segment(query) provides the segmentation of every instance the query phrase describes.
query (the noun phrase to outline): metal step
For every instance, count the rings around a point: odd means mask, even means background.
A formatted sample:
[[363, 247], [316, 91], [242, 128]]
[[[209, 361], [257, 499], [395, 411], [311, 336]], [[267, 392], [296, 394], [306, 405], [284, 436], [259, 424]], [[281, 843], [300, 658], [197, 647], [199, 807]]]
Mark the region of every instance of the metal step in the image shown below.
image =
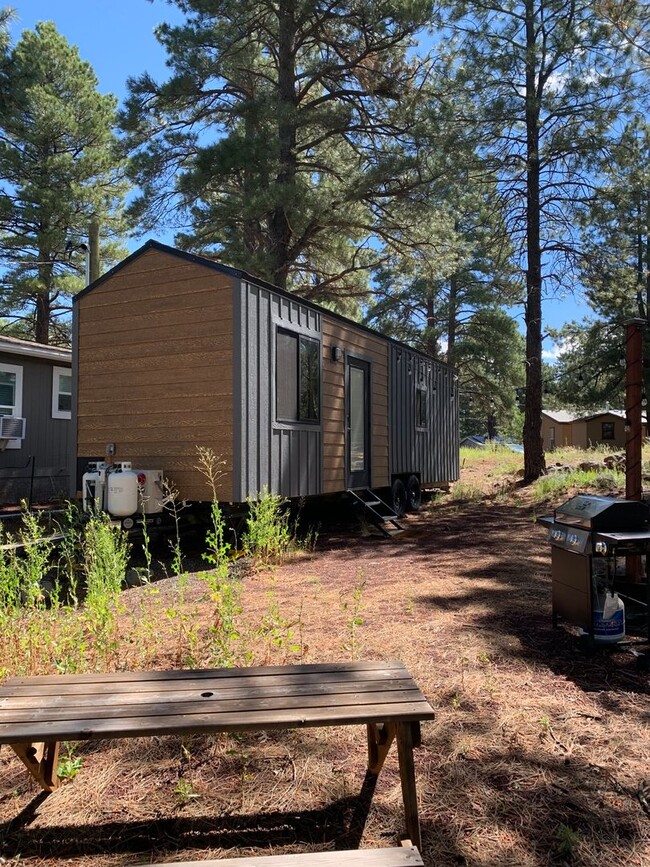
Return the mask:
[[358, 490], [348, 489], [347, 493], [352, 497], [354, 502], [362, 507], [366, 515], [380, 530], [387, 537], [391, 537], [403, 531], [404, 529], [403, 525], [399, 523], [398, 517], [393, 511], [388, 504], [378, 498], [372, 490], [368, 489], [360, 489]]

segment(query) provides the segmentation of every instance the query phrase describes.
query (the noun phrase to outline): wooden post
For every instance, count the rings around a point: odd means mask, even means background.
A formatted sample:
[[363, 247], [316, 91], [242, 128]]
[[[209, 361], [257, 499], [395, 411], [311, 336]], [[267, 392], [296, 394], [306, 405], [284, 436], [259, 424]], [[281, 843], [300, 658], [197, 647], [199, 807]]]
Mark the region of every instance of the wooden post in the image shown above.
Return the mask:
[[57, 772], [59, 748], [59, 742], [49, 741], [51, 742], [25, 743], [15, 743], [10, 745], [14, 752], [26, 767], [31, 775], [45, 791], [50, 792], [55, 790], [59, 784], [59, 778]]
[[419, 742], [419, 724], [406, 722], [397, 724], [396, 734], [399, 763], [399, 768], [406, 823], [406, 830], [409, 838], [417, 848], [421, 850], [421, 839], [416, 787], [416, 783], [413, 750], [415, 744]]
[[373, 723], [367, 724], [368, 744], [368, 770], [373, 774], [378, 776], [383, 766], [384, 762], [395, 736], [395, 728], [394, 724], [384, 724], [380, 725]]

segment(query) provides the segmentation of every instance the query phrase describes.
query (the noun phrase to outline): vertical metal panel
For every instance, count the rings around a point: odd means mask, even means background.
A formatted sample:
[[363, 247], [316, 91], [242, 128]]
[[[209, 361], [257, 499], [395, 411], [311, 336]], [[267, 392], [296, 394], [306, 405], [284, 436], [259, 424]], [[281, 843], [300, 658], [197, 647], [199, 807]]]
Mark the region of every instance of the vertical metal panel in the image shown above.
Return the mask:
[[[416, 473], [423, 483], [452, 481], [458, 477], [458, 403], [454, 388], [453, 373], [450, 368], [410, 349], [391, 344], [390, 382], [390, 435], [391, 475], [405, 475]], [[427, 389], [427, 428], [416, 428], [416, 391], [419, 381]]]
[[72, 317], [72, 398], [70, 429], [68, 436], [68, 456], [67, 460], [68, 472], [68, 495], [73, 499], [77, 493], [77, 457], [78, 451], [77, 447], [78, 441], [77, 435], [78, 431], [77, 421], [78, 411], [78, 384], [79, 350], [78, 346], [79, 340], [79, 318], [80, 312], [77, 304], [73, 304]]
[[26, 418], [25, 437], [19, 449], [10, 449], [0, 452], [0, 504], [16, 503], [29, 496], [30, 474], [29, 459], [33, 455], [35, 464], [34, 498], [44, 500], [69, 495], [71, 470], [70, 459], [72, 452], [72, 420], [52, 418], [53, 367], [71, 367], [70, 363], [35, 358], [3, 352], [0, 356], [0, 362], [21, 367], [23, 372], [22, 399], [22, 417]]
[[298, 302], [278, 295], [253, 283], [241, 282], [241, 312], [239, 333], [235, 335], [235, 344], [239, 343], [241, 428], [238, 439], [241, 452], [239, 459], [240, 485], [235, 487], [237, 499], [243, 500], [248, 496], [256, 496], [265, 485], [274, 492], [289, 497], [319, 494], [322, 489], [321, 444], [321, 425], [277, 423], [275, 419], [275, 360], [277, 327], [284, 327], [320, 340], [320, 314]]

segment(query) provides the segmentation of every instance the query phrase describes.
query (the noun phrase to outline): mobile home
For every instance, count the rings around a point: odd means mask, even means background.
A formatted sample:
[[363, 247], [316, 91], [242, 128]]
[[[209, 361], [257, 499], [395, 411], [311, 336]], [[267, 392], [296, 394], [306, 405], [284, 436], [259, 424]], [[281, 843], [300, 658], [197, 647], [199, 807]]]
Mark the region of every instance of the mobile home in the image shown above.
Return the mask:
[[13, 506], [23, 500], [43, 503], [66, 496], [70, 485], [69, 462], [71, 434], [72, 377], [71, 372], [72, 354], [69, 348], [52, 346], [3, 335], [0, 339], [0, 506]]
[[75, 297], [73, 308], [74, 419], [78, 492], [85, 467], [92, 461], [128, 461], [138, 468], [160, 468], [186, 501], [206, 501], [211, 492], [197, 465], [197, 446], [210, 447], [225, 463], [218, 493], [221, 501], [239, 503], [267, 488], [289, 498], [331, 494], [352, 489], [373, 489], [400, 496], [405, 486], [414, 497], [419, 487], [444, 485], [458, 477], [458, 406], [453, 369], [400, 343], [218, 261], [150, 241]]

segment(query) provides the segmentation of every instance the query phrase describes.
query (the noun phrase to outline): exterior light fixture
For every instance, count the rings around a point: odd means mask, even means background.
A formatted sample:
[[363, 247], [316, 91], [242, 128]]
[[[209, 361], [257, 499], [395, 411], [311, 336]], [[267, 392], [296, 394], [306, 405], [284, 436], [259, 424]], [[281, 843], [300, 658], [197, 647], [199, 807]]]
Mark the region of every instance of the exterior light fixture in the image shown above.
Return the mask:
[[641, 406], [645, 408], [646, 406], [647, 408], [647, 402], [648, 404], [647, 397], [645, 391], [643, 391], [641, 397]]
[[343, 356], [343, 352], [340, 346], [332, 345], [331, 348], [331, 360], [335, 362], [341, 361]]
[[619, 357], [619, 365], [624, 368], [626, 365], [626, 357], [624, 352], [621, 352], [620, 356]]
[[584, 377], [582, 373], [583, 372], [580, 372], [577, 379], [577, 383], [579, 387], [583, 387], [584, 385]]

